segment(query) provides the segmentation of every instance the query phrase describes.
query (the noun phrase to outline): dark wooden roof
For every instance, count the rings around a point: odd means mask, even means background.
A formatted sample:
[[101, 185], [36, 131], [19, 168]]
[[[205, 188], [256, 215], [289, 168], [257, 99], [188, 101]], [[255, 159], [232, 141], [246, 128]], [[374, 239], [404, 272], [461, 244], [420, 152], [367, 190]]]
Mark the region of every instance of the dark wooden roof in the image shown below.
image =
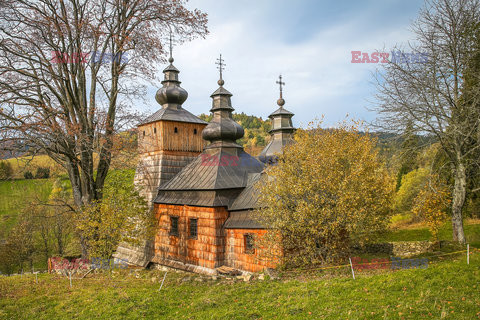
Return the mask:
[[284, 115], [291, 116], [295, 115], [291, 112], [285, 109], [282, 106], [269, 115], [269, 118], [274, 118], [274, 116], [279, 115]]
[[[231, 150], [225, 150], [224, 148], [208, 149], [180, 171], [176, 176], [166, 183], [159, 187], [159, 191], [154, 203], [181, 204], [203, 206], [229, 206], [248, 184], [249, 174], [262, 172], [264, 164], [241, 149], [235, 149], [237, 156], [233, 155]], [[232, 157], [239, 157], [234, 162], [229, 161], [228, 165], [221, 165], [221, 162], [213, 163], [205, 159], [222, 159], [223, 156], [226, 159], [232, 159]]]
[[261, 177], [261, 173], [253, 173], [255, 174], [250, 174], [248, 178], [247, 185], [239, 195], [232, 203], [228, 208], [230, 211], [243, 210], [253, 209], [258, 207], [257, 203], [258, 201], [258, 193], [254, 185]]
[[224, 229], [267, 229], [263, 225], [258, 222], [254, 217], [256, 211], [250, 210], [239, 211], [231, 212], [229, 217], [226, 221], [224, 225]]
[[180, 122], [195, 123], [206, 124], [208, 123], [194, 115], [185, 109], [181, 107], [176, 108], [172, 107], [164, 107], [145, 119], [141, 124], [141, 125], [162, 120], [167, 121], [176, 121]]

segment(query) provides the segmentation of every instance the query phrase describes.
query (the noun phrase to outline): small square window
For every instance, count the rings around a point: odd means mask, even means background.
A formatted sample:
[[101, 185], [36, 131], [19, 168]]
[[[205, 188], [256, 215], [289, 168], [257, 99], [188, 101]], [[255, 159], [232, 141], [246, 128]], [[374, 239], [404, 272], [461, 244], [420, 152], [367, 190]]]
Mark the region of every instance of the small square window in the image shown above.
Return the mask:
[[194, 135], [198, 134], [197, 133], [197, 131], [196, 127], [193, 131]]
[[171, 220], [170, 235], [177, 236], [178, 236], [178, 222], [179, 218], [174, 216], [171, 216], [170, 219]]
[[145, 136], [145, 131], [143, 131], [143, 136]]
[[198, 219], [194, 218], [191, 218], [189, 221], [189, 234], [190, 238], [197, 239], [198, 233]]
[[154, 134], [156, 134], [157, 133], [157, 129], [155, 127], [154, 129]]
[[178, 133], [178, 131], [177, 127], [174, 127], [174, 133]]
[[245, 254], [253, 254], [255, 253], [254, 240], [254, 236], [251, 234], [246, 234], [245, 233], [244, 238]]

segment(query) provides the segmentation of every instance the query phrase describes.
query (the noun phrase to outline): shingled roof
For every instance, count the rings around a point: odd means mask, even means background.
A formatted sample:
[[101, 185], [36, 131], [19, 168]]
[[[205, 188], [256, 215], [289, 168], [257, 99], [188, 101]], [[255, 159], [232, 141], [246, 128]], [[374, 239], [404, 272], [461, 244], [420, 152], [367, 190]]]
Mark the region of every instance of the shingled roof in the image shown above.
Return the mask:
[[218, 82], [220, 86], [211, 96], [213, 100], [211, 111], [213, 115], [212, 120], [202, 132], [202, 137], [211, 142], [199, 156], [184, 168], [173, 178], [160, 187], [155, 203], [192, 205], [201, 206], [229, 206], [232, 202], [248, 184], [249, 174], [261, 172], [264, 168], [264, 164], [244, 151], [242, 146], [235, 142], [245, 134], [243, 128], [232, 119], [231, 93], [223, 88], [224, 81], [222, 79]]
[[153, 122], [162, 120], [167, 121], [176, 121], [180, 122], [197, 123], [206, 124], [208, 123], [194, 115], [185, 109], [181, 107], [176, 108], [168, 107], [167, 108], [163, 108], [159, 110], [153, 114], [149, 116], [143, 121], [142, 121], [141, 125], [146, 124]]

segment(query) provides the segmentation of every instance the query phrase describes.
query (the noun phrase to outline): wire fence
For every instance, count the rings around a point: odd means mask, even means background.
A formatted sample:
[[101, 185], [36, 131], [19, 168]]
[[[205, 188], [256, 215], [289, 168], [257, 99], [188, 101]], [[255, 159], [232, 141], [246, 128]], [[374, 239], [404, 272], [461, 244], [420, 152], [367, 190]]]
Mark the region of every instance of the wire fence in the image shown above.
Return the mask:
[[[107, 271], [101, 273], [102, 277], [95, 277], [96, 273], [91, 273], [96, 269], [90, 269], [79, 277], [73, 277], [72, 275], [74, 270], [67, 270], [60, 273], [52, 272], [62, 278], [66, 277], [69, 281], [71, 287], [73, 287], [72, 280], [80, 280], [85, 279], [97, 281], [101, 281], [128, 282], [135, 281], [152, 282], [152, 280], [138, 276], [126, 278], [113, 277], [113, 273], [116, 269], [99, 269], [98, 270]], [[336, 269], [349, 268], [351, 271], [353, 279], [355, 279], [355, 273], [362, 270], [369, 269], [368, 267], [377, 265], [382, 266], [388, 265], [393, 266], [395, 261], [388, 262], [386, 261], [379, 261], [363, 263], [352, 263], [352, 259], [349, 259], [349, 263], [335, 266], [322, 266], [311, 268], [298, 268], [290, 270], [286, 270], [282, 271], [282, 274], [305, 274], [306, 272], [309, 274], [314, 271], [329, 270]], [[435, 254], [426, 256], [420, 259], [428, 259], [427, 264], [430, 265], [438, 262], [431, 261], [438, 258], [449, 257], [455, 255], [466, 254], [466, 263], [469, 264], [470, 256], [476, 253], [480, 253], [480, 249], [468, 246], [466, 250], [461, 250], [452, 252]], [[49, 273], [49, 270], [38, 270], [33, 272], [28, 272], [16, 275], [22, 277], [27, 277], [31, 275], [35, 276], [35, 283], [38, 283], [38, 273]], [[162, 271], [164, 272], [159, 291], [161, 290], [165, 281], [168, 271]], [[128, 269], [130, 274], [136, 274], [138, 269]], [[395, 268], [378, 268], [381, 269], [391, 269], [395, 270], [402, 269], [412, 269], [410, 268]], [[110, 277], [106, 278], [105, 274], [110, 271]], [[87, 278], [85, 277], [89, 274], [93, 275]], [[402, 260], [415, 260], [406, 258]]]

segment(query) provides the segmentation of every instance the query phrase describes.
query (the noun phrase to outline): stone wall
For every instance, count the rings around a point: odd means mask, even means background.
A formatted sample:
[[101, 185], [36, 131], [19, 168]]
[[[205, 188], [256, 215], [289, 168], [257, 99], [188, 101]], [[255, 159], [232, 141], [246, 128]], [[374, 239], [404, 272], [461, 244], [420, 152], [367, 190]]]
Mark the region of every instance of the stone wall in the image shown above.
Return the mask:
[[371, 254], [379, 253], [388, 254], [392, 256], [408, 258], [414, 256], [433, 251], [434, 243], [430, 241], [408, 241], [404, 242], [396, 242], [378, 243], [368, 244], [363, 247], [354, 248], [358, 252], [373, 253]]

